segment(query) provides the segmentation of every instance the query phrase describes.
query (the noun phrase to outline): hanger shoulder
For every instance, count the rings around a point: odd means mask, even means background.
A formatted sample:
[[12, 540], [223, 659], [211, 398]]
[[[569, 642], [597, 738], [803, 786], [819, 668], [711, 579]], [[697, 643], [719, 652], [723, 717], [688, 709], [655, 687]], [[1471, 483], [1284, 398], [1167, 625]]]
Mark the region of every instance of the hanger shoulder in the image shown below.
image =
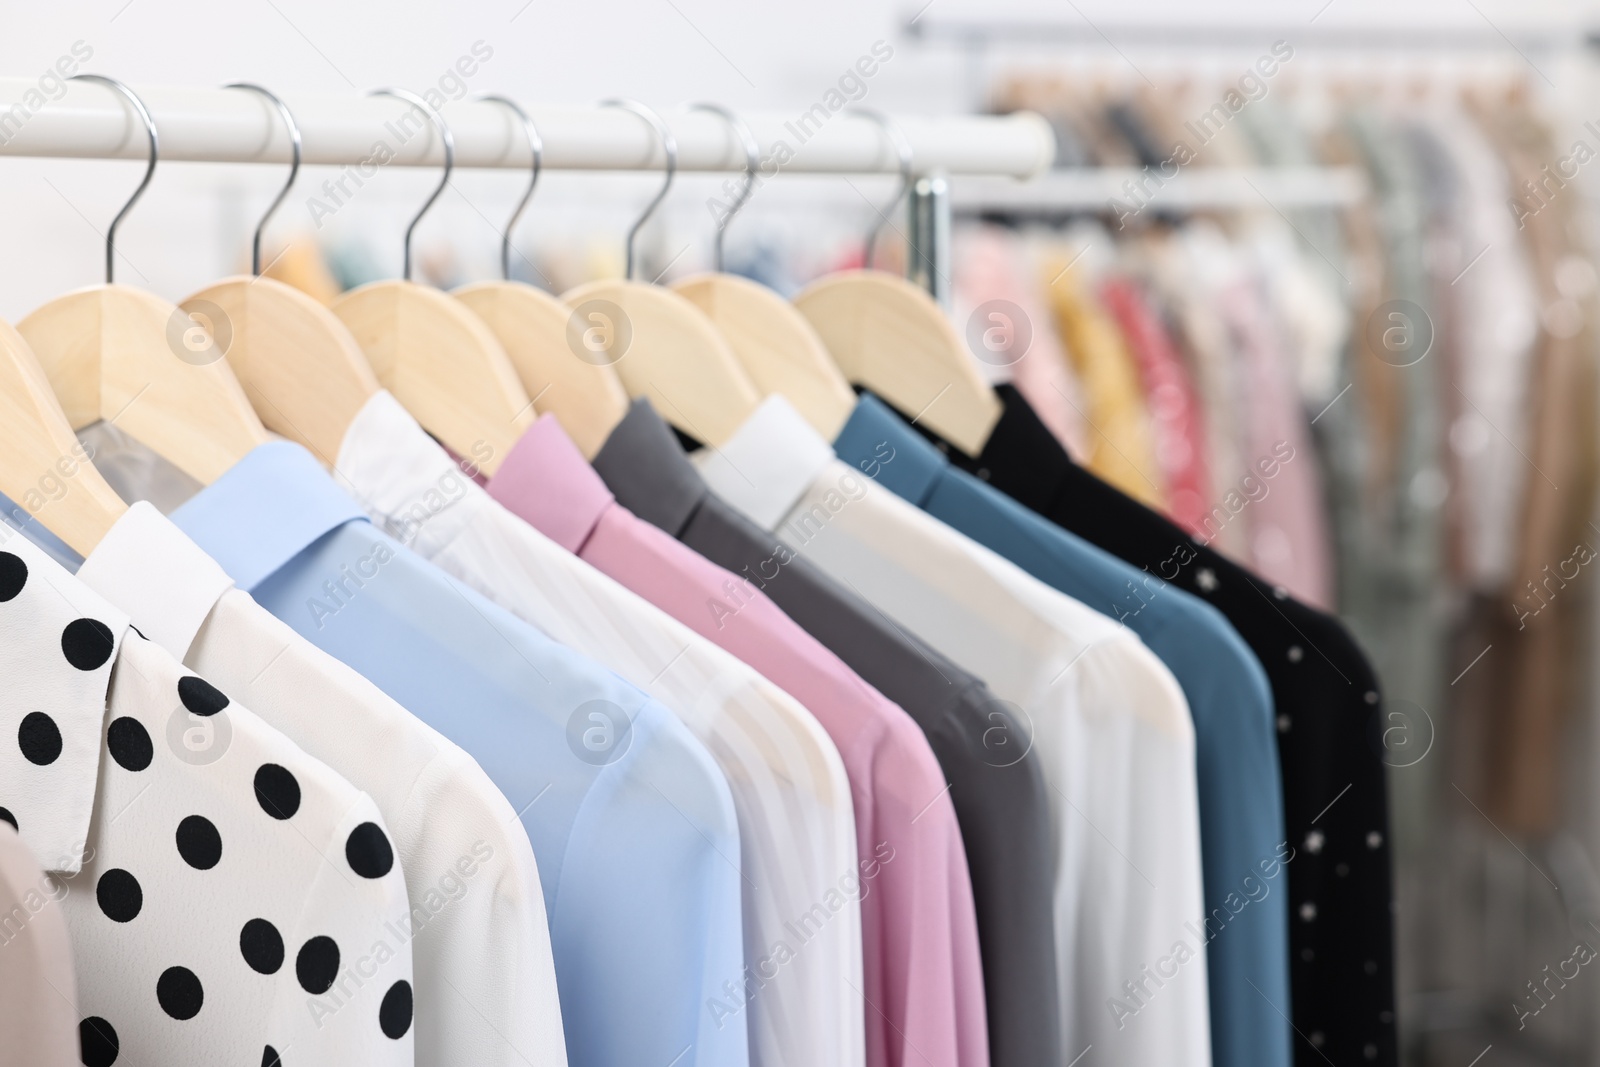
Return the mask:
[[459, 301], [440, 291], [409, 282], [392, 280], [371, 283], [340, 296], [331, 309], [353, 336], [382, 385], [434, 436], [459, 455], [475, 460], [491, 475], [535, 416], [532, 405], [503, 347], [488, 326]]
[[[757, 406], [761, 395], [714, 324], [688, 300], [664, 287], [618, 280], [588, 282], [562, 295], [563, 302], [583, 314], [591, 314], [594, 327], [611, 332], [614, 366], [629, 395], [648, 398], [665, 420], [706, 444], [717, 445], [727, 440]], [[605, 303], [621, 312], [620, 321], [610, 322]]]
[[74, 430], [100, 419], [108, 419], [190, 475], [208, 485], [259, 444], [271, 439], [219, 351], [189, 344], [197, 324], [174, 305], [153, 294], [123, 285], [103, 285], [74, 292], [42, 306], [18, 324], [17, 330], [33, 349]]
[[81, 555], [86, 556], [125, 511], [127, 507], [94, 467], [87, 452], [75, 438], [44, 373], [24, 338], [8, 324], [0, 321], [0, 492], [39, 521]]
[[180, 305], [191, 315], [206, 319], [220, 313], [231, 336], [226, 343], [226, 358], [266, 428], [310, 449], [331, 467], [348, 428], [367, 400], [382, 387], [354, 338], [334, 314], [304, 292], [271, 278], [241, 276], [224, 279], [191, 295]]
[[451, 293], [486, 324], [501, 342], [527, 393], [532, 397], [538, 411], [551, 413], [587, 458], [594, 458], [612, 430], [626, 416], [630, 399], [613, 367], [577, 357], [582, 340], [569, 341], [568, 328], [573, 310], [558, 299], [530, 285], [516, 282], [491, 281], [461, 287]]
[[838, 366], [850, 381], [866, 387], [899, 409], [916, 415], [934, 431], [973, 456], [979, 454], [1001, 413], [1001, 404], [943, 310], [928, 294], [907, 280], [883, 271], [845, 271], [819, 279], [800, 292], [793, 302], [818, 333]]
[[748, 279], [724, 273], [710, 273], [684, 278], [670, 287], [700, 309], [714, 323], [763, 396], [775, 393], [785, 396], [818, 432], [831, 441], [843, 426], [855, 404], [855, 395], [814, 328], [792, 304], [770, 289]]

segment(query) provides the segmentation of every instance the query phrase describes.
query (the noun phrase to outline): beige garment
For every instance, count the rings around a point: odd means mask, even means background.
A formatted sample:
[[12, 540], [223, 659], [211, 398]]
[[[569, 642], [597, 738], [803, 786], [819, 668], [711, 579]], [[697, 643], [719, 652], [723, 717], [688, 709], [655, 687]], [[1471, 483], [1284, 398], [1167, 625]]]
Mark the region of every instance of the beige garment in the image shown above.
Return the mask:
[[1084, 418], [1091, 428], [1091, 446], [1087, 454], [1087, 468], [1122, 491], [1156, 510], [1165, 511], [1166, 489], [1155, 456], [1154, 438], [1136, 365], [1119, 330], [1092, 294], [1087, 270], [1063, 257], [1045, 261], [1043, 273], [1056, 322], [1087, 400]]
[[[1542, 308], [1541, 329], [1534, 355], [1528, 459], [1537, 474], [1525, 481], [1518, 552], [1505, 607], [1497, 611], [1492, 629], [1501, 698], [1489, 710], [1486, 811], [1509, 832], [1543, 836], [1554, 830], [1560, 818], [1560, 753], [1567, 715], [1576, 698], [1586, 603], [1600, 541], [1587, 523], [1595, 500], [1597, 460], [1593, 292], [1561, 283], [1583, 259], [1578, 197], [1570, 188], [1526, 218], [1524, 233], [1534, 262]], [[1512, 105], [1479, 114], [1489, 135], [1507, 156], [1514, 184], [1543, 178], [1542, 165], [1557, 155], [1548, 128], [1524, 106]]]
[[0, 1067], [70, 1067], [80, 1063], [75, 983], [71, 944], [59, 903], [68, 888], [45, 874], [11, 824], [0, 820]]

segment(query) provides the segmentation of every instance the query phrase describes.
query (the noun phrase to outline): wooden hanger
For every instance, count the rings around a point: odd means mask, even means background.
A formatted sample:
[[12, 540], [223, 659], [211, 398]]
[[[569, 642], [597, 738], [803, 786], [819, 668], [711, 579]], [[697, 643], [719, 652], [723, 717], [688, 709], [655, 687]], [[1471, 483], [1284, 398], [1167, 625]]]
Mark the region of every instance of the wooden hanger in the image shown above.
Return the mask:
[[35, 518], [81, 556], [87, 556], [128, 508], [93, 466], [86, 451], [77, 440], [35, 356], [22, 336], [8, 324], [0, 321], [0, 492]]
[[351, 332], [328, 308], [294, 287], [261, 275], [261, 251], [263, 230], [293, 186], [301, 161], [301, 135], [294, 117], [282, 100], [261, 85], [235, 82], [225, 87], [245, 89], [261, 94], [276, 108], [290, 135], [293, 160], [287, 182], [262, 217], [253, 235], [251, 275], [226, 278], [193, 294], [180, 305], [189, 315], [227, 323], [232, 336], [226, 344], [226, 357], [264, 424], [271, 430], [312, 450], [326, 467], [332, 468], [349, 426], [370, 397], [382, 388]]
[[460, 456], [473, 459], [490, 476], [535, 417], [533, 407], [503, 347], [489, 327], [463, 303], [438, 290], [411, 282], [411, 242], [415, 227], [445, 188], [453, 168], [454, 140], [440, 114], [418, 95], [405, 90], [380, 89], [371, 94], [396, 97], [418, 109], [436, 128], [444, 145], [445, 165], [441, 181], [409, 225], [405, 237], [403, 280], [374, 282], [351, 291], [334, 302], [331, 309], [353, 335], [383, 387], [390, 391], [427, 431]]
[[140, 99], [124, 84], [99, 75], [79, 74], [68, 80], [90, 80], [109, 86], [129, 101], [146, 128], [151, 152], [143, 181], [109, 226], [106, 243], [106, 284], [79, 290], [45, 304], [21, 321], [16, 329], [31, 347], [73, 430], [105, 418], [199, 481], [208, 485], [256, 446], [270, 439], [209, 331], [172, 304], [154, 294], [114, 283], [115, 229], [148, 186], [160, 154], [155, 123]]
[[501, 342], [516, 372], [539, 412], [552, 414], [586, 457], [592, 459], [629, 409], [629, 397], [613, 367], [575, 357], [567, 333], [572, 310], [558, 299], [531, 285], [511, 280], [512, 234], [536, 187], [542, 164], [542, 140], [527, 113], [509, 97], [488, 93], [476, 99], [501, 103], [522, 121], [532, 158], [530, 183], [505, 229], [501, 248], [502, 280], [471, 284], [451, 292], [484, 322]]
[[[1001, 413], [1000, 402], [943, 309], [924, 290], [895, 275], [871, 269], [873, 246], [888, 214], [881, 211], [867, 238], [867, 269], [838, 272], [808, 285], [795, 299], [795, 305], [817, 331], [840, 370], [850, 382], [865, 387], [972, 456], [979, 454]], [[866, 109], [854, 110], [880, 125], [898, 149], [902, 187], [887, 209], [892, 211], [909, 188], [913, 171], [912, 149], [900, 129], [885, 116]]]
[[843, 427], [855, 405], [855, 395], [814, 328], [796, 308], [776, 292], [749, 279], [724, 273], [724, 240], [726, 228], [753, 192], [760, 147], [747, 125], [727, 109], [715, 104], [696, 104], [691, 110], [705, 110], [723, 117], [741, 141], [746, 154], [745, 187], [718, 222], [714, 247], [714, 272], [695, 275], [673, 283], [670, 288], [694, 304], [717, 326], [762, 395], [783, 394], [818, 432], [831, 441]]
[[761, 396], [714, 322], [684, 297], [664, 287], [634, 281], [636, 235], [671, 188], [677, 162], [677, 144], [670, 130], [654, 111], [633, 100], [605, 100], [602, 105], [627, 109], [647, 121], [659, 136], [666, 156], [666, 182], [628, 233], [626, 279], [589, 282], [563, 294], [563, 301], [572, 309], [568, 337], [582, 358], [613, 367], [631, 397], [647, 397], [664, 419], [682, 431], [710, 445], [722, 445], [756, 408]]

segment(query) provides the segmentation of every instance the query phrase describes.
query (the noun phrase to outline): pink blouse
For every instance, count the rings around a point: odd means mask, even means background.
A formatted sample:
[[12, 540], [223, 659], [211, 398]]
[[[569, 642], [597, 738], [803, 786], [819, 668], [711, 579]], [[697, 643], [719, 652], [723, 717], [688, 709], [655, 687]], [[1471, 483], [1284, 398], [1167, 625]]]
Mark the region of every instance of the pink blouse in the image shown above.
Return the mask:
[[985, 1006], [973, 899], [963, 846], [946, 780], [926, 739], [914, 721], [789, 618], [748, 580], [722, 569], [619, 505], [552, 416], [545, 415], [518, 440], [487, 487], [493, 498], [559, 544], [741, 659], [798, 699], [817, 719], [835, 742], [850, 778], [858, 831], [858, 871], [840, 871], [842, 886], [859, 886], [863, 940], [868, 1066], [873, 1067], [986, 1067], [988, 1060]]

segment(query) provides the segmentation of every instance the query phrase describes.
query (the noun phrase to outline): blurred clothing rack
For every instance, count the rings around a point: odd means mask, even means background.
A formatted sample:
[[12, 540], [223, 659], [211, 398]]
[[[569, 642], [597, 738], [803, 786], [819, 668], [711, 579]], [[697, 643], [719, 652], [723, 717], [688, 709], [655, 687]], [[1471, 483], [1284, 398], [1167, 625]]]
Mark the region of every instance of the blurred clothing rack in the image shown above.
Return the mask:
[[1545, 28], [1504, 32], [1489, 26], [1456, 28], [1438, 27], [1319, 26], [1308, 22], [1254, 23], [1188, 23], [1162, 22], [1117, 24], [1044, 20], [972, 20], [913, 17], [903, 24], [902, 31], [907, 40], [951, 44], [969, 51], [981, 51], [995, 44], [1040, 44], [1154, 48], [1217, 49], [1252, 47], [1280, 36], [1299, 48], [1385, 52], [1404, 51], [1453, 52], [1505, 49], [1508, 45], [1525, 52], [1549, 52], [1583, 44], [1600, 49], [1600, 30]]
[[1108, 211], [1115, 200], [1131, 210], [1147, 204], [1151, 211], [1233, 210], [1257, 207], [1284, 210], [1315, 207], [1342, 207], [1358, 203], [1368, 195], [1368, 181], [1359, 167], [1303, 167], [1261, 168], [1196, 167], [1163, 179], [1153, 170], [1124, 167], [1055, 170], [1025, 182], [1003, 181], [974, 177], [951, 180], [951, 211], [958, 216], [998, 215], [1046, 220], [1076, 213]]

